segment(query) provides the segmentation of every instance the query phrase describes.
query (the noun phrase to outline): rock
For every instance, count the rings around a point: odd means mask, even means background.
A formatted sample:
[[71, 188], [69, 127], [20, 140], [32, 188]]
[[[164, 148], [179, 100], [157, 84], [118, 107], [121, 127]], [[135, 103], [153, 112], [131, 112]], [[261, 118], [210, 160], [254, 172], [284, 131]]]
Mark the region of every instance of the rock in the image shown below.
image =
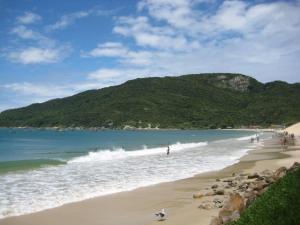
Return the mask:
[[227, 184], [231, 187], [236, 187], [237, 186], [237, 182], [230, 182]]
[[231, 193], [229, 199], [226, 203], [223, 208], [225, 210], [230, 211], [232, 212], [237, 210], [237, 211], [241, 213], [244, 209], [244, 200], [242, 196], [238, 193]]
[[254, 179], [260, 177], [257, 173], [252, 174], [248, 175], [248, 179]]
[[223, 182], [233, 182], [235, 180], [233, 179], [227, 179], [223, 180]]
[[219, 185], [215, 184], [210, 187], [213, 189], [215, 189], [219, 187], [217, 186]]
[[223, 200], [216, 198], [213, 200], [214, 206], [214, 207], [218, 208], [222, 208], [223, 206]]
[[219, 218], [223, 219], [222, 220], [222, 224], [226, 224], [239, 218], [241, 213], [242, 212], [243, 212], [245, 206], [244, 203], [244, 198], [238, 193], [231, 193], [229, 199], [219, 213]]
[[267, 191], [268, 187], [265, 187], [265, 188], [258, 191], [257, 196], [261, 196], [263, 193]]
[[218, 178], [215, 180], [218, 182], [222, 181]]
[[261, 177], [261, 176], [257, 178], [256, 177], [255, 181], [260, 181], [265, 179], [265, 177]]
[[255, 195], [254, 191], [249, 191], [251, 192], [248, 192], [244, 194], [245, 202], [245, 206], [248, 207], [251, 205], [256, 198], [256, 193]]
[[217, 189], [219, 190], [215, 190], [215, 194], [218, 195], [224, 195], [224, 190], [222, 189]]
[[271, 184], [275, 182], [275, 179], [272, 177], [266, 177], [265, 180], [268, 184]]
[[228, 224], [230, 222], [237, 220], [239, 217], [240, 219], [240, 213], [237, 211], [232, 211], [234, 212], [229, 211], [221, 210], [219, 216], [221, 219], [222, 217], [222, 224]]
[[262, 171], [261, 174], [267, 176], [272, 176], [273, 172], [272, 171], [267, 169], [267, 170]]
[[240, 217], [240, 213], [238, 211], [234, 211], [231, 215], [230, 221], [235, 221], [239, 219]]
[[221, 217], [222, 223], [223, 224], [229, 222], [230, 222], [230, 216], [232, 215], [233, 211], [228, 209], [225, 209], [224, 207], [220, 210], [219, 215], [220, 219]]
[[243, 192], [247, 190], [249, 186], [250, 183], [248, 182], [244, 182], [238, 186], [238, 190]]
[[246, 177], [251, 174], [247, 173], [241, 173], [240, 175], [241, 177], [245, 177], [246, 175]]
[[235, 180], [237, 181], [241, 181], [245, 178], [243, 177], [236, 177]]
[[276, 180], [282, 177], [286, 174], [287, 170], [287, 168], [285, 167], [281, 167], [275, 171], [274, 176], [273, 176], [275, 180]]
[[201, 198], [205, 195], [201, 193], [195, 193], [194, 195], [193, 193], [193, 198], [196, 199], [197, 199]]
[[263, 181], [258, 181], [254, 183], [254, 185], [253, 190], [258, 191], [262, 190], [263, 189], [268, 186], [268, 183], [266, 181], [262, 180]]
[[215, 217], [211, 220], [210, 225], [222, 225], [222, 218], [219, 217]]
[[215, 195], [215, 192], [208, 192], [204, 195], [207, 196], [211, 196]]
[[210, 205], [206, 203], [203, 203], [199, 205], [198, 208], [207, 210], [211, 209], [211, 206]]
[[300, 167], [300, 163], [299, 162], [295, 162], [288, 170], [290, 173], [290, 171], [294, 171], [298, 169]]

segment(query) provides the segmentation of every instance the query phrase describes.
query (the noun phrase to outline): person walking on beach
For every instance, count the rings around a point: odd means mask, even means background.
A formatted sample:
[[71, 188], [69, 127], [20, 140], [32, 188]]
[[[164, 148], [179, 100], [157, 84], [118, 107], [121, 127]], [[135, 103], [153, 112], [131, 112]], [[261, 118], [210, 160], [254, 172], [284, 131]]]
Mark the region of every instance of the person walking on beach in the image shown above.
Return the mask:
[[170, 153], [170, 147], [168, 145], [167, 150], [167, 155], [171, 154]]

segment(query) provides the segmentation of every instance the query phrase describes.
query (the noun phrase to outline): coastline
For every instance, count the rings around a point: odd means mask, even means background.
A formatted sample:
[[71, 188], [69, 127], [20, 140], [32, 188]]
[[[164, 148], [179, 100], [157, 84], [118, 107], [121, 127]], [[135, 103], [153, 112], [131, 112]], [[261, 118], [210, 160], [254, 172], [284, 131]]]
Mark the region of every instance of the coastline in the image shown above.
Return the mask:
[[263, 132], [273, 132], [277, 130], [281, 130], [283, 129], [263, 128], [218, 128], [214, 129], [206, 128], [188, 128], [184, 129], [180, 128], [165, 128], [153, 127], [155, 128], [149, 127], [132, 127], [114, 128], [94, 127], [32, 127], [28, 126], [20, 127], [1, 127], [0, 125], [0, 129], [25, 129], [23, 130], [30, 129], [42, 130], [59, 131], [61, 132], [66, 131], [107, 131], [114, 130], [135, 131], [157, 131], [188, 130], [209, 130], [238, 131], [242, 131]]
[[132, 191], [124, 192], [93, 198], [79, 202], [71, 203], [55, 208], [50, 209], [35, 213], [19, 216], [5, 218], [0, 220], [0, 225], [16, 224], [21, 225], [32, 224], [30, 225], [65, 224], [75, 225], [78, 224], [96, 224], [111, 225], [118, 224], [143, 225], [158, 224], [153, 214], [163, 208], [167, 209], [168, 219], [162, 223], [175, 225], [184, 224], [190, 225], [197, 224], [209, 224], [212, 217], [218, 215], [219, 209], [204, 210], [197, 208], [202, 202], [215, 196], [206, 197], [202, 199], [193, 199], [193, 194], [203, 190], [208, 190], [217, 178], [221, 178], [230, 177], [232, 173], [250, 173], [262, 171], [266, 169], [275, 170], [281, 166], [291, 166], [296, 161], [300, 161], [300, 153], [298, 145], [290, 147], [287, 151], [283, 152], [278, 140], [266, 141], [265, 146], [260, 146], [256, 149], [248, 152], [248, 154], [242, 157], [239, 162], [221, 170], [199, 174], [191, 178], [139, 188]]

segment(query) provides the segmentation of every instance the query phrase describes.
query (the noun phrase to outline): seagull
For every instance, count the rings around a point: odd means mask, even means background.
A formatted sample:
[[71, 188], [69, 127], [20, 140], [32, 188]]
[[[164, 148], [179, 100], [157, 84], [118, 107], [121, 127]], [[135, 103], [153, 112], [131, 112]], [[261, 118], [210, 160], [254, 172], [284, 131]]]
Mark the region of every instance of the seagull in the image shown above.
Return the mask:
[[165, 220], [165, 218], [166, 214], [164, 209], [161, 209], [161, 211], [155, 214], [158, 218], [159, 221]]

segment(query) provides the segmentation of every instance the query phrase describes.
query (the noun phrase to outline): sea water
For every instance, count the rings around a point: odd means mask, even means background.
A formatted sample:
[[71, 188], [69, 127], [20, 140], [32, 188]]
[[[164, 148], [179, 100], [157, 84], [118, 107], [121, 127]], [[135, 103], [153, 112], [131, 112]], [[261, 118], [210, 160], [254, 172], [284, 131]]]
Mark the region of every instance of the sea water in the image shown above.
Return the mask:
[[[221, 169], [234, 163], [249, 150], [255, 147], [254, 143], [249, 143], [250, 136], [256, 133], [247, 131], [213, 130], [168, 130], [146, 131], [90, 131], [86, 130], [74, 131], [63, 131], [28, 129], [15, 129], [1, 128], [0, 133], [0, 218], [30, 213], [59, 206], [68, 203], [108, 194], [131, 190], [141, 187], [190, 177], [198, 173]], [[165, 154], [169, 145], [170, 155]]]

